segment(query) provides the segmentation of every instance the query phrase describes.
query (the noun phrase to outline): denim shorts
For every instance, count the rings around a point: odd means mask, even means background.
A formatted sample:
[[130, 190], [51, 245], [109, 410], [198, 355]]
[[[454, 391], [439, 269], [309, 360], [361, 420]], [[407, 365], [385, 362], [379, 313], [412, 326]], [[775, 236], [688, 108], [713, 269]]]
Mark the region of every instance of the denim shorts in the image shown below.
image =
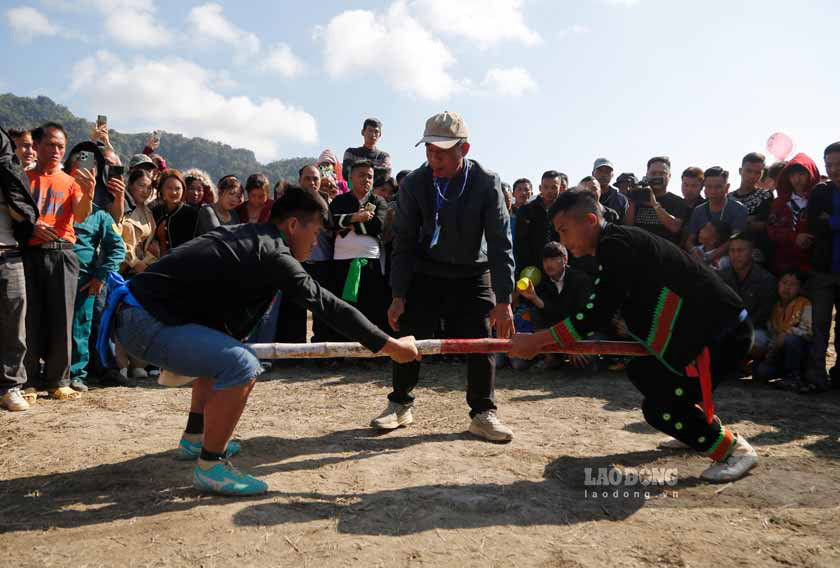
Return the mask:
[[262, 373], [262, 367], [252, 348], [224, 333], [198, 324], [166, 325], [157, 320], [143, 308], [126, 306], [115, 316], [114, 335], [128, 353], [134, 357], [153, 365], [187, 377], [213, 378], [215, 390], [234, 388], [245, 384]]

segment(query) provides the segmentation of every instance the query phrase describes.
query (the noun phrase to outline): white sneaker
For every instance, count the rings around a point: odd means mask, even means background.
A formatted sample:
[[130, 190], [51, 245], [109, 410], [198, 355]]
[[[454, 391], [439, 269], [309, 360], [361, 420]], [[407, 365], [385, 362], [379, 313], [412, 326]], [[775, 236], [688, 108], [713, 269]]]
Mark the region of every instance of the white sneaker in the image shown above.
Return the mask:
[[412, 407], [393, 402], [389, 402], [387, 407], [380, 416], [371, 421], [370, 426], [377, 429], [390, 430], [413, 423]]
[[19, 388], [15, 387], [8, 390], [0, 399], [0, 405], [10, 411], [24, 411], [29, 409], [30, 405], [21, 393]]
[[757, 454], [750, 444], [743, 437], [738, 436], [732, 452], [727, 460], [723, 462], [717, 462], [708, 468], [701, 474], [701, 478], [708, 481], [717, 482], [733, 481], [738, 479], [745, 475], [749, 470], [757, 464]]
[[497, 442], [507, 442], [512, 440], [513, 436], [512, 430], [501, 423], [494, 410], [488, 410], [474, 416], [471, 422], [468, 431], [487, 440]]
[[661, 449], [674, 450], [679, 450], [688, 449], [691, 447], [686, 444], [674, 438], [669, 438], [664, 440], [663, 440], [658, 444], [657, 448]]

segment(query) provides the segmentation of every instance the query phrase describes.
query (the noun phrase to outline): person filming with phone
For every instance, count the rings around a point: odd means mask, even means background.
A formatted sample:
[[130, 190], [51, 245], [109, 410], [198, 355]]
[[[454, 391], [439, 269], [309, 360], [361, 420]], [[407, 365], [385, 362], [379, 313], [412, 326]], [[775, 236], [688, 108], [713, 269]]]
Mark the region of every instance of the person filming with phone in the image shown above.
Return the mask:
[[[79, 158], [79, 164], [72, 176], [60, 170], [66, 148], [67, 136], [63, 125], [49, 121], [32, 132], [39, 158], [36, 168], [27, 172], [31, 193], [40, 213], [33, 235], [23, 253], [27, 296], [26, 333], [28, 347], [25, 359], [29, 387], [45, 387], [52, 398], [63, 399], [79, 398], [79, 393], [70, 388], [71, 332], [79, 274], [79, 261], [73, 249], [76, 239], [74, 224], [84, 222], [91, 212], [96, 180], [95, 163], [87, 153]], [[45, 375], [41, 377], [40, 358], [46, 362]]]
[[655, 156], [648, 161], [646, 175], [636, 187], [632, 187], [628, 192], [629, 207], [625, 219], [625, 224], [636, 226], [672, 242], [678, 244], [679, 242], [687, 207], [683, 199], [678, 196], [667, 191], [671, 173], [670, 158], [663, 156]]

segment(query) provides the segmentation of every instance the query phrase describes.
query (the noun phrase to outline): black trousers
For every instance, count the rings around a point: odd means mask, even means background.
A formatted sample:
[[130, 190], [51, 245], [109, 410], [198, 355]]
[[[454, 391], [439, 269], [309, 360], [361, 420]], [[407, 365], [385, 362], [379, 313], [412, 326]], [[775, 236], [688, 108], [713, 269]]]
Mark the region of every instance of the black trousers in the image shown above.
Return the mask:
[[[458, 279], [449, 279], [421, 274], [415, 274], [406, 299], [406, 309], [399, 322], [401, 336], [413, 335], [418, 339], [432, 338], [438, 329], [441, 318], [446, 322], [447, 335], [457, 338], [490, 338], [489, 314], [495, 302], [490, 282], [490, 276], [487, 272], [478, 276]], [[496, 408], [494, 397], [495, 369], [495, 356], [491, 355], [468, 355], [467, 360], [467, 401], [470, 407], [470, 416]], [[388, 397], [390, 401], [402, 404], [410, 404], [415, 400], [411, 393], [419, 381], [420, 363], [393, 364], [393, 391]]]
[[[386, 292], [386, 287], [379, 259], [368, 259], [367, 265], [361, 269], [360, 284], [356, 303], [350, 303], [364, 314], [366, 318], [383, 331], [388, 333], [389, 328], [387, 324], [387, 310], [390, 303], [390, 299]], [[352, 260], [333, 260], [334, 292], [336, 296], [341, 297]], [[340, 341], [348, 341], [348, 338], [339, 335]]]
[[[709, 425], [702, 409], [702, 393], [699, 378], [674, 374], [654, 357], [633, 358], [626, 368], [630, 380], [644, 396], [642, 411], [648, 424], [688, 445], [701, 453], [709, 452], [720, 438], [723, 426], [717, 418]], [[737, 323], [728, 331], [710, 341], [709, 347], [713, 390], [722, 382], [734, 374], [751, 350], [753, 341], [753, 327], [749, 319], [741, 323]]]
[[[329, 260], [327, 261], [307, 262], [302, 265], [310, 276], [324, 288], [335, 294], [335, 290], [333, 270], [333, 261]], [[341, 336], [328, 325], [322, 321], [317, 316], [313, 316], [313, 332], [312, 343], [330, 342], [341, 341]]]
[[277, 319], [275, 339], [278, 343], [307, 343], [307, 312], [306, 308], [289, 301], [282, 301]]
[[[28, 381], [27, 386], [54, 388], [69, 385], [72, 342], [71, 333], [79, 274], [79, 262], [74, 250], [47, 250], [36, 248], [29, 248], [24, 251], [23, 257], [25, 272], [27, 304], [26, 323], [27, 353], [24, 359]], [[46, 367], [45, 376], [41, 380], [40, 359], [45, 361]]]

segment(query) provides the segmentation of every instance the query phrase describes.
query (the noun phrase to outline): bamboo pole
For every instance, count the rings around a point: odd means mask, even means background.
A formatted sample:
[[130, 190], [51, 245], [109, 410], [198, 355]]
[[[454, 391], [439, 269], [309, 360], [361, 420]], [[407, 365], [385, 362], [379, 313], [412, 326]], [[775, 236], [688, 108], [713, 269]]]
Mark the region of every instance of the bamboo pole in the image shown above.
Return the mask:
[[[367, 358], [386, 357], [384, 353], [373, 353], [358, 343], [327, 343], [295, 344], [267, 343], [267, 344], [250, 344], [259, 359], [298, 359], [343, 358]], [[510, 340], [491, 339], [466, 339], [420, 340], [416, 342], [420, 355], [507, 353], [510, 348]], [[543, 353], [560, 353], [586, 355], [643, 356], [649, 354], [641, 344], [633, 342], [599, 341], [581, 341], [562, 349], [559, 345], [552, 345], [543, 349]]]

